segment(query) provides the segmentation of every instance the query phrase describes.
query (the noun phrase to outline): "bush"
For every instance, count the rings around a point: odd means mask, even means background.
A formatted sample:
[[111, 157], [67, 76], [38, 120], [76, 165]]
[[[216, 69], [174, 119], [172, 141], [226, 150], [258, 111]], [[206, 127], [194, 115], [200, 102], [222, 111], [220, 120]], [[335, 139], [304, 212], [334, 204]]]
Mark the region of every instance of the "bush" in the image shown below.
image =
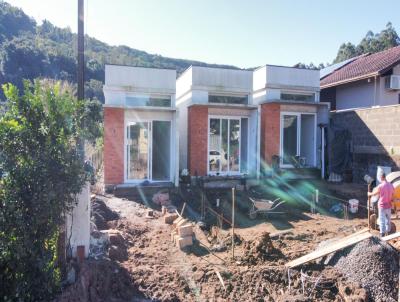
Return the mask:
[[77, 151], [77, 139], [86, 132], [82, 128], [84, 118], [87, 114], [84, 101], [78, 101], [60, 85], [43, 84], [37, 81], [33, 84], [26, 81], [21, 95], [15, 86], [8, 84], [3, 86], [4, 93], [8, 101], [9, 110], [0, 118], [0, 158], [3, 174], [0, 183], [0, 295], [4, 301], [48, 301], [59, 289], [60, 275], [55, 263], [59, 227], [64, 223], [64, 213], [76, 203], [76, 196], [80, 191], [85, 181], [85, 176], [82, 163]]

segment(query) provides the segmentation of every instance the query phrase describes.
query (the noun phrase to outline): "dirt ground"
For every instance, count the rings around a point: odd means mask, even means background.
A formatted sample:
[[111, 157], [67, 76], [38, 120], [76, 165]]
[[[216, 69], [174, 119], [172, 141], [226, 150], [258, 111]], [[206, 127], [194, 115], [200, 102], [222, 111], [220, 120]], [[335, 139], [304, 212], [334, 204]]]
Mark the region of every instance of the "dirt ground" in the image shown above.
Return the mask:
[[[355, 232], [367, 226], [366, 219], [354, 217], [350, 220], [305, 212], [279, 217], [260, 217], [247, 228], [246, 223], [237, 223], [242, 226], [235, 229], [235, 239], [234, 258], [232, 258], [231, 239], [231, 228], [215, 228], [203, 231], [199, 225], [195, 225], [195, 241], [193, 247], [185, 251], [179, 250], [171, 241], [172, 226], [165, 224], [160, 211], [154, 210], [153, 218], [147, 215], [149, 208], [137, 202], [108, 195], [101, 198], [109, 209], [119, 214], [119, 218], [112, 217], [106, 224], [108, 229], [120, 233], [122, 239], [114, 242], [109, 251], [109, 258], [86, 262], [87, 270], [101, 262], [107, 271], [116, 270], [115, 275], [105, 277], [106, 281], [101, 282], [87, 281], [93, 285], [86, 300], [73, 296], [70, 292], [79, 292], [82, 286], [66, 288], [60, 301], [369, 301], [368, 294], [357, 282], [351, 282], [335, 268], [314, 262], [303, 266], [301, 270], [291, 270], [289, 275], [284, 265], [288, 262], [312, 251], [320, 245]], [[103, 293], [102, 288], [110, 287], [114, 290]], [[77, 283], [83, 283], [81, 273]], [[191, 213], [190, 205], [185, 212]]]

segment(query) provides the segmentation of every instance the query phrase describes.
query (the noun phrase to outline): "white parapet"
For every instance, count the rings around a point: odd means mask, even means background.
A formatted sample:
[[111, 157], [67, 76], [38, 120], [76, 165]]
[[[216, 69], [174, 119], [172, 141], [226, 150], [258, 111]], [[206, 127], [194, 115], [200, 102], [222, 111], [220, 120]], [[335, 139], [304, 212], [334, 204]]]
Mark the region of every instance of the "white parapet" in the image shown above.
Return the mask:
[[77, 257], [77, 250], [78, 246], [83, 246], [85, 253], [85, 258], [87, 258], [89, 253], [90, 237], [90, 186], [88, 182], [82, 190], [77, 199], [77, 205], [73, 209], [71, 213], [67, 215], [66, 224], [66, 246], [70, 247], [73, 259]]

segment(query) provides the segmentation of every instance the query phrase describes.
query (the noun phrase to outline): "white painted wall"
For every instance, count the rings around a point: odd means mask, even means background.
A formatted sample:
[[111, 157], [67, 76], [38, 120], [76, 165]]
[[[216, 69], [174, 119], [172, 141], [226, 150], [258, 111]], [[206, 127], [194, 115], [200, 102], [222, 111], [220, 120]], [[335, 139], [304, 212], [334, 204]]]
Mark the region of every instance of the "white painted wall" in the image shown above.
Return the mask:
[[361, 108], [374, 106], [374, 94], [375, 92], [374, 81], [372, 78], [369, 83], [367, 79], [355, 82], [341, 85], [336, 87], [336, 109], [339, 110], [357, 108]]
[[319, 102], [319, 71], [315, 70], [303, 69], [288, 67], [270, 65], [266, 65], [255, 70], [253, 74], [253, 104], [259, 104], [266, 101], [280, 100], [282, 92], [303, 94], [304, 93], [315, 93], [315, 102]]
[[319, 70], [304, 69], [298, 68], [289, 67], [281, 66], [268, 65], [261, 67], [254, 71], [253, 80], [253, 90], [257, 91], [266, 87], [266, 85], [288, 86], [307, 87], [319, 88]]
[[90, 186], [88, 183], [82, 190], [82, 191], [78, 196], [78, 203], [73, 209], [71, 213], [67, 214], [66, 221], [66, 245], [68, 248], [68, 239], [71, 248], [72, 256], [74, 259], [77, 255], [77, 246], [85, 246], [85, 257], [88, 257], [89, 252], [90, 238]]
[[127, 90], [148, 89], [160, 91], [164, 90], [166, 91], [171, 90], [175, 92], [176, 71], [174, 70], [150, 68], [137, 67], [114, 65], [105, 65], [105, 86], [110, 87], [117, 86], [126, 88]]
[[[379, 92], [378, 98], [378, 102], [380, 106], [384, 106], [391, 105], [399, 104], [399, 98], [400, 90], [390, 90], [385, 88], [385, 78], [387, 77], [382, 77], [378, 78], [378, 88], [379, 86], [378, 94]], [[400, 71], [397, 67], [396, 74], [400, 75]]]

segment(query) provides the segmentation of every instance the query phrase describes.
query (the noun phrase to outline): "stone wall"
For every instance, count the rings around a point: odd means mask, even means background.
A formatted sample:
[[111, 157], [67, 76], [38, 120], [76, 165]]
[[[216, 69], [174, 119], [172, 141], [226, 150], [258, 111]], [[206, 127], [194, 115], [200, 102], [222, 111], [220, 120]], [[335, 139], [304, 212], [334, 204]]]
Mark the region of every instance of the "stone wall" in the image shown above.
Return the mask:
[[354, 182], [362, 183], [364, 175], [367, 174], [375, 178], [376, 174], [377, 165], [392, 167], [392, 171], [400, 169], [400, 105], [382, 107], [332, 112], [331, 117], [331, 126], [347, 129], [351, 132], [352, 138], [353, 178]]

